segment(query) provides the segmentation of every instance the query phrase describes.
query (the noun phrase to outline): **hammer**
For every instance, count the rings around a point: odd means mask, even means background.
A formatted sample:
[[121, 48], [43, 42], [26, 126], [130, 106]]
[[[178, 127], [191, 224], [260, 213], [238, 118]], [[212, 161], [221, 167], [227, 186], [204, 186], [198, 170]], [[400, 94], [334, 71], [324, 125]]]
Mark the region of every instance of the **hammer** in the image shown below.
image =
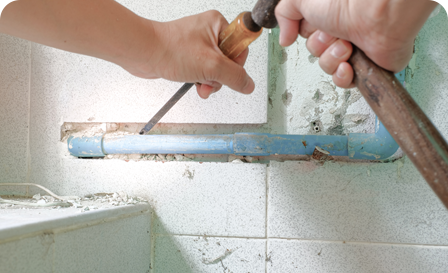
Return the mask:
[[[353, 44], [353, 53], [349, 60], [354, 70], [354, 83], [377, 116], [382, 122], [386, 128], [444, 204], [448, 209], [448, 145], [436, 128], [396, 78], [393, 73], [382, 68], [375, 64], [359, 49]], [[280, 0], [258, 0], [252, 12], [242, 12], [219, 36], [219, 46], [223, 53], [231, 59], [236, 58], [254, 40], [261, 34], [263, 28], [274, 28], [277, 24], [274, 12], [276, 6]], [[168, 105], [167, 112], [180, 97], [173, 103], [168, 102], [162, 110]], [[160, 120], [161, 116], [151, 127]], [[177, 92], [172, 99], [178, 95]], [[185, 84], [190, 86], [194, 84]], [[145, 133], [143, 129], [141, 134]]]

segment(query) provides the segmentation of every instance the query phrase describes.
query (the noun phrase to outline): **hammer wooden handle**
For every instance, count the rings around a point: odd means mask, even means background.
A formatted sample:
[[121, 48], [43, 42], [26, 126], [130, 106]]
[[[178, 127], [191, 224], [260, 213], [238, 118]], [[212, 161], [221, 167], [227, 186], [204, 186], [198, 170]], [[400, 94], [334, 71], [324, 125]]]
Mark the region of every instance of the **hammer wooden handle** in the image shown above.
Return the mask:
[[389, 132], [422, 175], [448, 209], [448, 146], [445, 140], [421, 109], [392, 73], [381, 68], [374, 63], [359, 49], [354, 46], [354, 50], [349, 62], [353, 67], [354, 71], [354, 82], [368, 103]]

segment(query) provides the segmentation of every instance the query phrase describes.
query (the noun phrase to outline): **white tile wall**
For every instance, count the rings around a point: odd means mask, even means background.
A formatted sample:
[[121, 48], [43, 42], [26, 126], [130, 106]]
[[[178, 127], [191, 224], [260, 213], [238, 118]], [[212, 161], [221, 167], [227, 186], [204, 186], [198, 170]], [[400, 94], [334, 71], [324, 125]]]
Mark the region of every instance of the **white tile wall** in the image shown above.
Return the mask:
[[40, 235], [42, 236], [33, 237], [7, 243], [3, 244], [0, 244], [0, 271], [3, 273], [14, 273], [21, 272], [25, 273], [29, 272], [38, 273], [42, 273], [53, 272], [52, 267], [54, 251], [53, 247], [54, 239], [53, 235]]
[[142, 204], [133, 206], [124, 206], [95, 210], [81, 213], [80, 209], [70, 208], [57, 210], [53, 215], [51, 208], [45, 209], [11, 209], [6, 211], [10, 219], [15, 219], [22, 222], [22, 226], [0, 222], [0, 273], [31, 272], [140, 272], [144, 273], [148, 272], [150, 265], [150, 219], [149, 206]]
[[157, 236], [155, 240], [155, 254], [153, 268], [152, 272], [157, 273], [195, 272], [265, 272], [265, 264], [266, 240], [207, 237], [177, 236]]
[[[0, 182], [26, 182], [27, 170], [28, 121], [29, 109], [29, 89], [30, 67], [30, 43], [26, 41], [6, 35], [0, 33], [0, 138]], [[0, 188], [0, 192], [6, 189]]]
[[148, 215], [142, 215], [135, 217], [123, 219], [77, 230], [68, 233], [58, 234], [55, 236], [54, 249], [54, 259], [53, 272], [130, 272], [140, 272], [144, 273], [149, 270], [150, 238], [149, 231], [150, 229]]
[[259, 237], [265, 237], [266, 196], [266, 166], [261, 164], [208, 163], [188, 162], [156, 162], [144, 161], [140, 162], [116, 160], [62, 160], [61, 172], [65, 175], [46, 184], [57, 192], [68, 192], [79, 195], [97, 192], [111, 192], [123, 190], [132, 195], [142, 196], [148, 200], [157, 216], [154, 220], [155, 232], [162, 233], [200, 235]]
[[267, 272], [271, 273], [296, 272], [338, 272], [342, 273], [361, 272], [370, 272], [374, 273], [383, 272], [404, 272], [408, 273], [433, 272], [446, 272], [448, 265], [448, 247], [419, 246], [413, 245], [369, 244], [347, 243], [339, 242], [302, 241], [298, 240], [269, 240], [268, 244], [267, 267]]
[[403, 165], [403, 160], [385, 164], [335, 163], [326, 163], [321, 168], [312, 162], [288, 162], [282, 163], [272, 162], [269, 167], [268, 218], [268, 236], [279, 238], [298, 238], [322, 240], [336, 240], [378, 242], [383, 242], [448, 245], [448, 212], [409, 161], [406, 159]]

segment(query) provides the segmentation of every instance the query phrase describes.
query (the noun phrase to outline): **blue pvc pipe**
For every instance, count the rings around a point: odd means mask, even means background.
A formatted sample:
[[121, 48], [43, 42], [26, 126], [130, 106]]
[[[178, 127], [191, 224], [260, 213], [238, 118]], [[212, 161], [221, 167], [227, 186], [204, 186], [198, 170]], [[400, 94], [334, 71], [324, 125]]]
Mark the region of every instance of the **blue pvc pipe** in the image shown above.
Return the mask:
[[392, 137], [381, 122], [376, 118], [375, 125], [375, 134], [363, 134], [357, 133], [349, 134], [348, 139], [348, 153], [349, 157], [354, 159], [377, 160], [384, 160], [392, 156], [398, 150], [399, 146]]
[[258, 133], [242, 133], [219, 135], [132, 135], [110, 137], [106, 135], [91, 137], [68, 137], [68, 147], [71, 154], [78, 157], [103, 157], [108, 154], [232, 154], [246, 156], [291, 155], [311, 155], [317, 146], [329, 151], [332, 156], [348, 156], [353, 159], [384, 160], [394, 154], [399, 147], [381, 123], [377, 122], [376, 134], [349, 134], [349, 136], [307, 135], [277, 135]]
[[[242, 133], [218, 135], [131, 135], [110, 137], [106, 135], [91, 137], [68, 137], [68, 149], [73, 156], [80, 157], [103, 157], [108, 154], [232, 154], [246, 156], [291, 155], [311, 155], [317, 146], [329, 151], [332, 156], [348, 156], [352, 159], [379, 160], [384, 160], [392, 156], [400, 148], [380, 121], [376, 119], [375, 134], [350, 134], [346, 136], [306, 135], [275, 135], [259, 133]], [[396, 75], [403, 83], [404, 79], [404, 70]]]
[[312, 155], [316, 145], [328, 151], [331, 155], [340, 156], [348, 156], [347, 141], [347, 136], [325, 136], [303, 135], [276, 135], [257, 133], [235, 133], [237, 134], [217, 135], [132, 135], [110, 137], [106, 135], [93, 137], [69, 137], [68, 142], [69, 151], [73, 156], [82, 157], [103, 157], [108, 154], [229, 154], [253, 156], [282, 155]]

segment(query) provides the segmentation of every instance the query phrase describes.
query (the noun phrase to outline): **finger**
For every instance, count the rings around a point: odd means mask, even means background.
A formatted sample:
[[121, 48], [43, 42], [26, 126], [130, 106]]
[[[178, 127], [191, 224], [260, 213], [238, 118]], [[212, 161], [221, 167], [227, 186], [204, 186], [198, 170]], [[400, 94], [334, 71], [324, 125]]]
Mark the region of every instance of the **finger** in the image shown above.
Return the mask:
[[307, 48], [313, 56], [318, 57], [320, 57], [328, 48], [331, 45], [338, 39], [326, 33], [319, 30], [317, 30], [309, 37], [306, 43]]
[[352, 53], [353, 49], [352, 44], [346, 40], [338, 39], [320, 56], [319, 60], [319, 64], [326, 73], [331, 75], [335, 73], [339, 66], [342, 62], [346, 62], [350, 57]]
[[203, 13], [201, 13], [205, 15], [203, 24], [204, 23], [208, 25], [212, 25], [213, 27], [214, 36], [218, 37], [219, 33], [221, 33], [229, 24], [227, 20], [225, 18], [219, 11], [215, 10], [210, 10]]
[[222, 86], [223, 85], [218, 82], [214, 81], [206, 81], [202, 84], [208, 86], [212, 88], [211, 92], [214, 93], [220, 90]]
[[255, 85], [252, 79], [248, 75], [244, 68], [240, 65], [229, 59], [225, 57], [220, 55], [218, 60], [213, 61], [209, 62], [209, 66], [204, 69], [207, 79], [215, 81], [228, 86], [234, 90], [245, 94], [249, 94], [253, 92]]
[[[230, 23], [228, 22], [222, 14], [218, 12], [219, 13], [218, 20], [219, 18], [219, 23], [220, 27], [218, 35], [228, 27]], [[216, 20], [215, 18], [214, 20]]]
[[242, 66], [244, 66], [245, 63], [247, 59], [249, 52], [249, 48], [246, 48], [238, 57], [233, 60], [233, 61]]
[[340, 63], [336, 71], [332, 76], [333, 82], [338, 86], [342, 88], [351, 88], [355, 87], [353, 80], [354, 74], [353, 69], [350, 64], [346, 62], [341, 62], [343, 63]]
[[275, 10], [275, 14], [280, 28], [280, 33], [279, 42], [281, 46], [288, 46], [292, 44], [297, 38], [299, 31], [299, 22], [303, 17], [299, 10], [299, 8], [301, 1], [299, 0], [284, 0], [280, 1]]
[[217, 92], [218, 91], [222, 88], [222, 84], [218, 83], [220, 82], [212, 81], [206, 81], [203, 83], [197, 83], [195, 84], [198, 94], [201, 98], [206, 99], [212, 94]]
[[309, 22], [304, 19], [303, 18], [300, 22], [299, 29], [299, 34], [304, 38], [308, 39], [317, 29], [309, 24]]
[[207, 99], [213, 92], [213, 87], [209, 85], [203, 84], [195, 84], [196, 86], [197, 92], [199, 96], [203, 99]]

